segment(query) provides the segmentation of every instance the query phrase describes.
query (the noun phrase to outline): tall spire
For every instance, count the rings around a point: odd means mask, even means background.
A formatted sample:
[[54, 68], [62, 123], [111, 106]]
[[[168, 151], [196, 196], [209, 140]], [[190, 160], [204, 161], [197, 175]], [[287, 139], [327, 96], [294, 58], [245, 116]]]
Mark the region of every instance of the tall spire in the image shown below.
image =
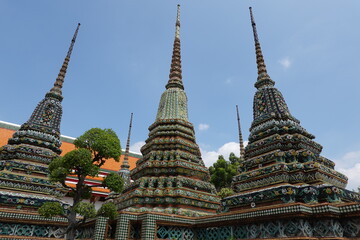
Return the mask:
[[131, 131], [132, 125], [133, 113], [131, 113], [130, 123], [129, 125], [128, 136], [126, 146], [125, 154], [123, 162], [121, 166], [121, 169], [129, 169], [130, 167], [128, 160], [129, 153], [130, 141]]
[[130, 182], [130, 166], [128, 160], [129, 155], [130, 141], [131, 131], [132, 125], [133, 113], [131, 113], [131, 115], [129, 127], [128, 136], [127, 140], [125, 153], [123, 162], [121, 165], [121, 167], [118, 174], [123, 178], [125, 186], [126, 184], [127, 186]]
[[258, 76], [257, 81], [255, 84], [255, 88], [260, 88], [264, 86], [274, 86], [275, 82], [271, 79], [267, 72], [265, 63], [260, 44], [257, 32], [256, 25], [253, 15], [251, 6], [249, 7], [250, 12], [251, 22], [253, 30], [254, 40], [255, 44], [256, 58], [258, 72]]
[[54, 95], [57, 97], [61, 100], [62, 100], [62, 88], [68, 65], [71, 55], [76, 39], [80, 25], [80, 23], [78, 23], [76, 30], [71, 41], [71, 43], [66, 56], [63, 63], [57, 78], [56, 79], [56, 80], [53, 87], [48, 94], [52, 95], [53, 97]]
[[170, 70], [169, 79], [166, 85], [166, 89], [162, 95], [161, 98], [156, 119], [180, 119], [188, 121], [187, 97], [184, 90], [184, 86], [182, 80], [181, 58], [180, 51], [180, 5], [177, 5], [177, 10], [175, 38], [173, 48], [171, 67]]
[[238, 109], [238, 105], [236, 105], [237, 115], [238, 126], [239, 136], [240, 152], [240, 161], [243, 161], [244, 160], [244, 156], [245, 152], [244, 147], [242, 134], [240, 122], [239, 112]]
[[175, 26], [176, 26], [174, 43], [173, 46], [173, 50], [171, 66], [169, 77], [169, 80], [166, 86], [166, 89], [174, 87], [184, 89], [184, 87], [182, 81], [181, 57], [180, 44], [180, 5], [177, 5], [177, 13], [176, 22]]

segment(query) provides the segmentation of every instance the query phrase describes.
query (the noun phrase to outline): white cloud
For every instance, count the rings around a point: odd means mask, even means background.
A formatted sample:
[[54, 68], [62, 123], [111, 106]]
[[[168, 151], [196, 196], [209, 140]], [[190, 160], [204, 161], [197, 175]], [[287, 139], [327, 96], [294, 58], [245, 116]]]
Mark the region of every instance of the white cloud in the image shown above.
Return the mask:
[[[226, 143], [217, 150], [215, 151], [207, 151], [203, 149], [200, 149], [202, 154], [202, 158], [206, 166], [208, 167], [212, 166], [215, 161], [217, 160], [219, 155], [223, 155], [226, 160], [229, 156], [231, 152], [235, 153], [236, 156], [239, 156], [239, 143], [233, 142], [229, 142], [227, 143]], [[249, 141], [245, 141], [244, 144], [246, 146], [248, 142]]]
[[360, 185], [360, 177], [359, 179], [360, 173], [360, 163], [358, 163], [353, 166], [353, 167], [345, 169], [346, 168], [342, 168], [338, 170], [340, 172], [344, 174], [348, 177], [348, 184], [346, 188], [350, 190], [357, 190]]
[[231, 84], [233, 82], [233, 78], [231, 77], [230, 77], [226, 79], [225, 82], [227, 84]]
[[209, 127], [209, 124], [202, 123], [198, 125], [200, 126], [198, 127], [200, 131], [207, 131], [205, 130], [209, 129], [210, 125]]
[[350, 164], [352, 165], [356, 163], [360, 163], [360, 151], [351, 151], [353, 152], [349, 152], [344, 155], [341, 159], [342, 164]]
[[145, 143], [144, 141], [140, 141], [138, 142], [137, 142], [131, 145], [130, 147], [130, 151], [138, 153], [140, 153], [141, 146], [142, 147]]
[[336, 170], [344, 174], [348, 177], [348, 184], [346, 188], [350, 190], [357, 190], [358, 187], [360, 187], [360, 151], [353, 151], [347, 153], [339, 159], [335, 161], [337, 169]]
[[286, 57], [280, 60], [279, 61], [279, 62], [284, 68], [285, 69], [289, 68], [291, 66], [292, 62], [289, 58], [290, 57]]

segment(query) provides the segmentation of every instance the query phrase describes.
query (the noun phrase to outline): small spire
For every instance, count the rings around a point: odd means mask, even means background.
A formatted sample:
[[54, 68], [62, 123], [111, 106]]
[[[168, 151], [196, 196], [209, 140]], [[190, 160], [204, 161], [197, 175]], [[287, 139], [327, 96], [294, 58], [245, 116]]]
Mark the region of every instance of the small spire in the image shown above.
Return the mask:
[[131, 115], [129, 127], [128, 136], [127, 140], [125, 153], [123, 162], [121, 166], [121, 169], [124, 170], [124, 169], [129, 170], [130, 166], [128, 160], [129, 153], [130, 141], [131, 131], [132, 125], [133, 113], [131, 113]]
[[54, 94], [60, 98], [61, 100], [62, 98], [62, 88], [68, 65], [71, 55], [76, 39], [80, 25], [80, 23], [78, 23], [76, 30], [71, 41], [71, 43], [66, 56], [63, 63], [57, 78], [54, 84], [54, 87], [50, 90], [50, 94]]
[[238, 105], [236, 105], [237, 115], [238, 127], [239, 135], [240, 151], [240, 156], [239, 160], [241, 161], [245, 160], [244, 159], [245, 152], [244, 147], [242, 133], [241, 129], [240, 120], [239, 114]]
[[169, 77], [169, 80], [166, 86], [166, 90], [167, 89], [171, 87], [177, 87], [183, 89], [184, 89], [184, 87], [182, 81], [181, 57], [180, 46], [180, 5], [177, 5], [177, 12], [175, 37], [173, 46], [173, 50], [171, 66]]
[[257, 32], [256, 25], [253, 15], [251, 6], [249, 8], [250, 12], [251, 22], [253, 30], [254, 40], [255, 44], [256, 58], [258, 72], [258, 76], [257, 81], [255, 84], [255, 88], [260, 88], [264, 86], [274, 86], [275, 82], [271, 79], [267, 72], [265, 63], [260, 44]]

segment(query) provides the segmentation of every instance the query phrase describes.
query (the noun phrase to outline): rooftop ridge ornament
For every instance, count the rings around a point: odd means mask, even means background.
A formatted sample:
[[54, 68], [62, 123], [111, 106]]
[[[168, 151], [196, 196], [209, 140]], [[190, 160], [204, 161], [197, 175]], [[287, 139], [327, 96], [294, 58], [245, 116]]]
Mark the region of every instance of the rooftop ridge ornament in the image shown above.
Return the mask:
[[245, 151], [243, 141], [242, 133], [241, 129], [240, 120], [239, 114], [238, 105], [236, 105], [237, 115], [238, 129], [239, 133], [239, 137], [240, 151], [240, 156], [239, 160], [242, 161], [244, 160]]
[[60, 100], [62, 100], [63, 99], [62, 94], [62, 88], [66, 73], [68, 65], [76, 39], [79, 29], [79, 28], [81, 24], [79, 22], [76, 29], [76, 30], [71, 41], [71, 43], [66, 56], [63, 63], [55, 82], [53, 88], [47, 93], [47, 97], [49, 94], [50, 96], [58, 98]]
[[182, 76], [181, 59], [180, 30], [180, 6], [178, 3], [177, 8], [177, 14], [175, 28], [176, 26], [175, 33], [175, 37], [173, 47], [173, 51], [171, 65], [169, 77], [169, 80], [166, 86], [166, 89], [171, 88], [179, 88], [184, 89], [184, 87], [182, 81]]
[[252, 11], [252, 7], [249, 7], [251, 20], [255, 45], [256, 56], [256, 60], [258, 72], [257, 82], [256, 82], [254, 87], [259, 88], [267, 86], [274, 86], [275, 82], [271, 79], [267, 72], [265, 63], [260, 44], [257, 32], [256, 25], [253, 15]]

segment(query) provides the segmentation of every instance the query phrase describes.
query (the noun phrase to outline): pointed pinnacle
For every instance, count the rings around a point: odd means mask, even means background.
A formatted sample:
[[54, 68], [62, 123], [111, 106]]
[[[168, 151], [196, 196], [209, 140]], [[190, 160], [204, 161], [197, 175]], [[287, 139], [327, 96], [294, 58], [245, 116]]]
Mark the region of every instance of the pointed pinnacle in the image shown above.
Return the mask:
[[66, 56], [63, 63], [57, 78], [54, 84], [54, 86], [50, 91], [50, 93], [54, 94], [61, 99], [62, 99], [62, 88], [66, 73], [69, 61], [70, 61], [71, 54], [73, 49], [79, 29], [80, 25], [80, 23], [78, 23], [76, 30], [71, 41], [71, 43]]
[[177, 8], [177, 14], [176, 23], [176, 27], [175, 38], [180, 38], [180, 6], [178, 3]]
[[129, 125], [128, 136], [126, 146], [125, 154], [123, 162], [121, 166], [121, 169], [129, 169], [130, 167], [128, 160], [129, 154], [130, 141], [131, 131], [132, 125], [133, 113], [131, 113], [130, 123]]
[[244, 147], [242, 133], [241, 129], [240, 120], [239, 114], [238, 105], [236, 105], [237, 115], [238, 126], [239, 136], [240, 152], [240, 161], [243, 161], [244, 159], [245, 152]]
[[179, 88], [184, 89], [184, 87], [182, 81], [181, 57], [180, 44], [180, 5], [177, 5], [177, 10], [176, 25], [175, 37], [174, 41], [172, 59], [170, 72], [169, 76], [169, 80], [166, 86], [166, 90], [167, 89], [171, 87], [175, 87]]
[[263, 86], [268, 85], [274, 86], [275, 82], [274, 81], [270, 79], [270, 77], [267, 72], [265, 63], [260, 44], [257, 32], [256, 25], [253, 15], [251, 6], [250, 8], [249, 6], [251, 21], [253, 32], [255, 45], [256, 57], [257, 66], [258, 72], [258, 76], [256, 84], [255, 82], [255, 87], [259, 88]]

